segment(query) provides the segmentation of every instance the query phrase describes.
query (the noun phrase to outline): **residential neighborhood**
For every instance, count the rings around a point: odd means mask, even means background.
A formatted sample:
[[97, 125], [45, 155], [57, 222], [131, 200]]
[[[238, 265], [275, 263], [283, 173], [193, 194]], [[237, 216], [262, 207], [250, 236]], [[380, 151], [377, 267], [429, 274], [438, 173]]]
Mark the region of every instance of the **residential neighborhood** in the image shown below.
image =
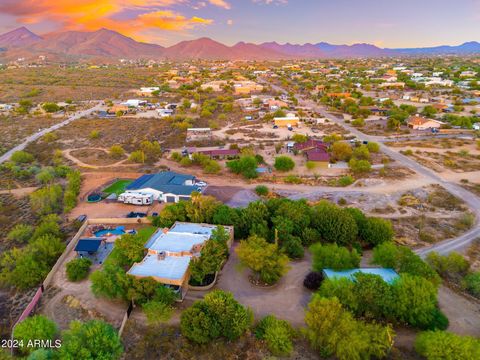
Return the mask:
[[480, 359], [480, 44], [464, 36], [480, 36], [464, 12], [475, 13], [469, 2], [461, 0], [454, 11], [442, 3], [368, 4], [321, 4], [314, 2], [229, 0], [197, 2], [117, 2], [70, 4], [49, 2], [0, 5], [4, 34], [0, 35], [0, 269], [0, 359], [313, 359], [452, 359]]

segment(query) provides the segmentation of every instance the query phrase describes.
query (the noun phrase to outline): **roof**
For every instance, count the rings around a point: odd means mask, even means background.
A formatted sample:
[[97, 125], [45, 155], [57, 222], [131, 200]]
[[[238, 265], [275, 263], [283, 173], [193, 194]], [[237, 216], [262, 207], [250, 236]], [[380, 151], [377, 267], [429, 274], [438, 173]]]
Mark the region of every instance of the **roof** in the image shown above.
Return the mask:
[[241, 152], [237, 149], [216, 149], [212, 150], [208, 150], [198, 151], [199, 153], [204, 154], [210, 156], [234, 156], [239, 154]]
[[83, 239], [80, 239], [76, 246], [74, 250], [78, 252], [82, 251], [87, 252], [96, 252], [100, 246], [102, 241], [102, 239], [94, 238], [87, 238]]
[[307, 160], [310, 161], [325, 162], [329, 162], [330, 160], [330, 156], [327, 152], [321, 151], [317, 150], [319, 149], [313, 149], [315, 150], [308, 151], [306, 152]]
[[165, 251], [173, 253], [177, 253], [191, 251], [194, 245], [202, 244], [209, 239], [210, 235], [205, 235], [186, 233], [173, 232], [169, 231], [170, 232], [165, 233], [160, 229], [152, 236], [145, 246], [148, 249], [156, 252]]
[[320, 140], [310, 139], [305, 142], [301, 143], [295, 143], [294, 148], [295, 149], [299, 151], [312, 148], [321, 148], [325, 150], [325, 152], [328, 147], [329, 146], [322, 141]]
[[408, 124], [413, 125], [420, 126], [418, 125], [423, 125], [429, 122], [434, 122], [440, 124], [442, 124], [442, 122], [437, 120], [424, 118], [425, 117], [415, 116], [411, 116], [408, 120]]
[[384, 281], [390, 284], [394, 282], [399, 276], [393, 269], [385, 268], [358, 268], [356, 269], [347, 270], [341, 271], [337, 271], [330, 269], [324, 269], [323, 272], [327, 278], [346, 278], [353, 281], [355, 279], [354, 275], [358, 273], [377, 275], [381, 277]]
[[171, 193], [179, 195], [190, 195], [194, 191], [198, 190], [196, 186], [184, 185], [186, 181], [195, 179], [195, 176], [181, 174], [169, 171], [166, 171], [155, 174], [149, 174], [143, 175], [127, 186], [125, 190], [140, 190], [148, 188], [154, 189], [166, 193]]
[[191, 257], [189, 256], [167, 256], [162, 260], [155, 254], [148, 254], [141, 262], [133, 265], [128, 272], [128, 274], [143, 277], [155, 277], [163, 279], [176, 280], [181, 280], [184, 276], [188, 268]]

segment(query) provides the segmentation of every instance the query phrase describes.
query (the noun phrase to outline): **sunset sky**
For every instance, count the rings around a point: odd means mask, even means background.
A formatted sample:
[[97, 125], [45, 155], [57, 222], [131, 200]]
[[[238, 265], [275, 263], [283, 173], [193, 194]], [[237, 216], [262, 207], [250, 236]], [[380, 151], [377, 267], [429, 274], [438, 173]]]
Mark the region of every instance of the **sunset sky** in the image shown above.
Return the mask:
[[300, 43], [324, 41], [337, 44], [350, 44], [360, 42], [372, 43], [381, 47], [412, 47], [445, 44], [457, 44], [467, 41], [480, 41], [480, 0], [285, 0], [0, 0], [0, 34], [23, 25], [39, 34], [63, 30], [96, 30], [103, 27], [118, 31], [139, 40], [168, 45], [181, 41], [206, 36], [230, 45], [240, 41], [259, 43], [269, 41]]

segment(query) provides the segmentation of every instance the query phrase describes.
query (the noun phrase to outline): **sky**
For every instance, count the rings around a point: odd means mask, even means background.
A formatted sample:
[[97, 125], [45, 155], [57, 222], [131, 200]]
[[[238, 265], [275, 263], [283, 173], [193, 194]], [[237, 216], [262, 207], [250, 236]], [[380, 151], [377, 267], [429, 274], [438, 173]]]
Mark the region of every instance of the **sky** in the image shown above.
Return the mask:
[[94, 31], [103, 28], [114, 30], [140, 41], [156, 43], [167, 46], [184, 41], [206, 36], [231, 46], [239, 41], [258, 43], [269, 41], [297, 43], [317, 43], [323, 41], [335, 44], [370, 43], [382, 47], [417, 47], [449, 44], [454, 45], [469, 41], [480, 41], [480, 0], [182, 0], [0, 0], [0, 34], [24, 25], [37, 34], [68, 30]]

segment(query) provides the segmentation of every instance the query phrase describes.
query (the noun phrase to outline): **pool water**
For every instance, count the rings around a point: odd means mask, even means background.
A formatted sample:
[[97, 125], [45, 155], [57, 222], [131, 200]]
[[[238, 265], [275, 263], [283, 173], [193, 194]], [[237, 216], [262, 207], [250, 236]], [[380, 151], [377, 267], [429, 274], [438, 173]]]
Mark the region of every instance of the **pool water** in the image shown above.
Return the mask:
[[109, 235], [107, 234], [114, 235], [121, 235], [125, 234], [125, 231], [121, 229], [104, 229], [106, 230], [101, 230], [96, 232], [95, 235], [97, 237], [101, 237]]

